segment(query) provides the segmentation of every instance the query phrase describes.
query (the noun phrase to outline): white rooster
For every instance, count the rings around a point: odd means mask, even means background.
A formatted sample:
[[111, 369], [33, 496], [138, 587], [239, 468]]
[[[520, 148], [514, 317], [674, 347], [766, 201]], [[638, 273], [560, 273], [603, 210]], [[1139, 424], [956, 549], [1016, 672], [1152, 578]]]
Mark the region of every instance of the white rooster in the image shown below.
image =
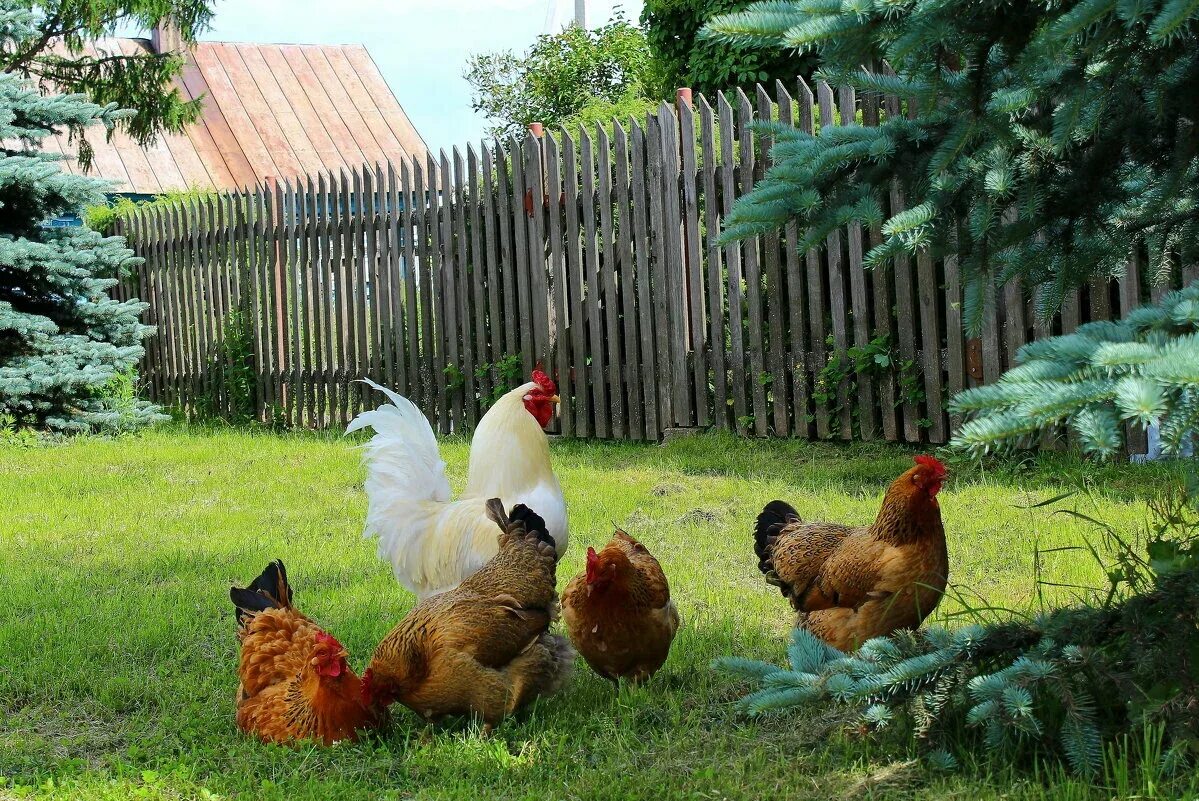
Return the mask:
[[453, 501], [435, 436], [425, 416], [411, 401], [371, 381], [365, 382], [386, 394], [392, 402], [358, 415], [347, 428], [348, 433], [371, 426], [375, 433], [366, 446], [368, 512], [364, 535], [378, 537], [378, 556], [390, 562], [399, 582], [422, 599], [451, 589], [485, 565], [498, 552], [498, 529], [485, 510], [486, 500], [499, 497], [507, 509], [521, 502], [543, 517], [560, 557], [568, 544], [566, 509], [560, 484], [551, 467], [548, 444], [544, 431], [558, 399], [553, 381], [542, 371], [534, 371], [533, 380], [505, 394], [486, 412], [475, 431], [471, 445], [467, 487], [459, 499]]

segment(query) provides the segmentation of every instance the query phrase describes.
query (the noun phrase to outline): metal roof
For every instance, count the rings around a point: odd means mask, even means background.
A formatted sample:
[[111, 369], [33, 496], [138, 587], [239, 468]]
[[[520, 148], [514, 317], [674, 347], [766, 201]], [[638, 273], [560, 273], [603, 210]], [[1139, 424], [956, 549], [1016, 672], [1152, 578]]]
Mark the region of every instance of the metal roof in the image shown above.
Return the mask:
[[[362, 45], [312, 45], [197, 42], [186, 54], [187, 62], [176, 83], [185, 98], [204, 97], [202, 117], [182, 134], [166, 134], [144, 149], [119, 132], [108, 142], [102, 129], [90, 128], [85, 137], [94, 149], [93, 165], [87, 174], [118, 182], [114, 191], [145, 194], [192, 188], [225, 190], [257, 184], [270, 177], [281, 180], [413, 157], [423, 161], [428, 149], [383, 78], [367, 50]], [[98, 54], [153, 52], [149, 39], [104, 39], [92, 46]], [[46, 150], [74, 154], [65, 132], [45, 141]], [[73, 158], [62, 163], [71, 172], [82, 172]]]

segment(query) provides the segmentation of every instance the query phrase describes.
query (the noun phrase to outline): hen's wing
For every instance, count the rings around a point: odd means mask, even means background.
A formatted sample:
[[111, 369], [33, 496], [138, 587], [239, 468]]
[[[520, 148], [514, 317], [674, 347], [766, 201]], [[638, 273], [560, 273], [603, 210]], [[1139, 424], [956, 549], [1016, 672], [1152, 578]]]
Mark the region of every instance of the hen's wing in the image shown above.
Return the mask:
[[491, 667], [507, 664], [546, 631], [557, 614], [556, 577], [556, 551], [540, 517], [523, 505], [514, 506], [511, 517], [505, 514], [499, 499], [493, 499], [488, 502], [488, 513], [503, 530], [499, 535], [499, 551], [491, 561], [454, 590], [439, 624], [441, 642], [469, 653], [482, 664]]
[[662, 609], [670, 602], [670, 595], [668, 582], [660, 563], [641, 543], [619, 528], [612, 539], [619, 544], [637, 573], [649, 604], [653, 609]]
[[779, 588], [797, 610], [809, 612], [834, 606], [854, 606], [862, 602], [877, 580], [877, 568], [870, 563], [873, 552], [872, 543], [863, 529], [832, 523], [802, 521], [793, 508], [781, 501], [774, 501], [760, 514], [755, 531], [755, 548], [760, 560], [759, 566], [769, 582]]
[[297, 675], [316, 642], [316, 635], [321, 632], [321, 628], [299, 612], [289, 608], [271, 608], [256, 614], [245, 622], [239, 634], [241, 641], [241, 653], [239, 675], [243, 697], [251, 697], [275, 684], [291, 680]]

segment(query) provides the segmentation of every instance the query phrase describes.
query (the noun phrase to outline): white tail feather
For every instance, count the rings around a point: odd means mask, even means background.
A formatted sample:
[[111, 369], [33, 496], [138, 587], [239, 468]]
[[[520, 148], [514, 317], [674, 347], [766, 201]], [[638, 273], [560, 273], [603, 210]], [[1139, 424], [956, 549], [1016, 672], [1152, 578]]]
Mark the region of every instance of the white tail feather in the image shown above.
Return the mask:
[[[365, 378], [364, 383], [384, 393], [391, 402], [373, 410], [360, 413], [347, 427], [346, 434], [369, 427], [376, 433], [364, 446], [368, 475], [364, 486], [369, 501], [364, 537], [378, 537], [378, 555], [394, 564], [396, 554], [423, 551], [419, 540], [431, 530], [425, 523], [430, 511], [428, 504], [449, 502], [451, 490], [433, 431], [426, 418], [410, 400]], [[412, 589], [409, 577], [401, 576], [397, 565], [397, 577]]]

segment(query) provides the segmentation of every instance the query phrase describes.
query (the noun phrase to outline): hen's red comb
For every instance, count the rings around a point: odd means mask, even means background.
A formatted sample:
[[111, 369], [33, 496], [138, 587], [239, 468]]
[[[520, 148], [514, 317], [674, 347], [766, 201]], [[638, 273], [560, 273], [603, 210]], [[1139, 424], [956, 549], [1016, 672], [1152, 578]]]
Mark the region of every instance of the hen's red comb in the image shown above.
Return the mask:
[[947, 472], [944, 464], [934, 457], [929, 455], [919, 455], [913, 458], [917, 464], [928, 468], [938, 477], [944, 477]]
[[318, 644], [326, 645], [336, 649], [341, 649], [342, 647], [340, 643], [331, 635], [325, 632], [318, 632], [315, 638]]
[[545, 394], [552, 395], [557, 394], [557, 389], [555, 384], [551, 378], [544, 372], [540, 370], [534, 370], [532, 374], [532, 379]]

